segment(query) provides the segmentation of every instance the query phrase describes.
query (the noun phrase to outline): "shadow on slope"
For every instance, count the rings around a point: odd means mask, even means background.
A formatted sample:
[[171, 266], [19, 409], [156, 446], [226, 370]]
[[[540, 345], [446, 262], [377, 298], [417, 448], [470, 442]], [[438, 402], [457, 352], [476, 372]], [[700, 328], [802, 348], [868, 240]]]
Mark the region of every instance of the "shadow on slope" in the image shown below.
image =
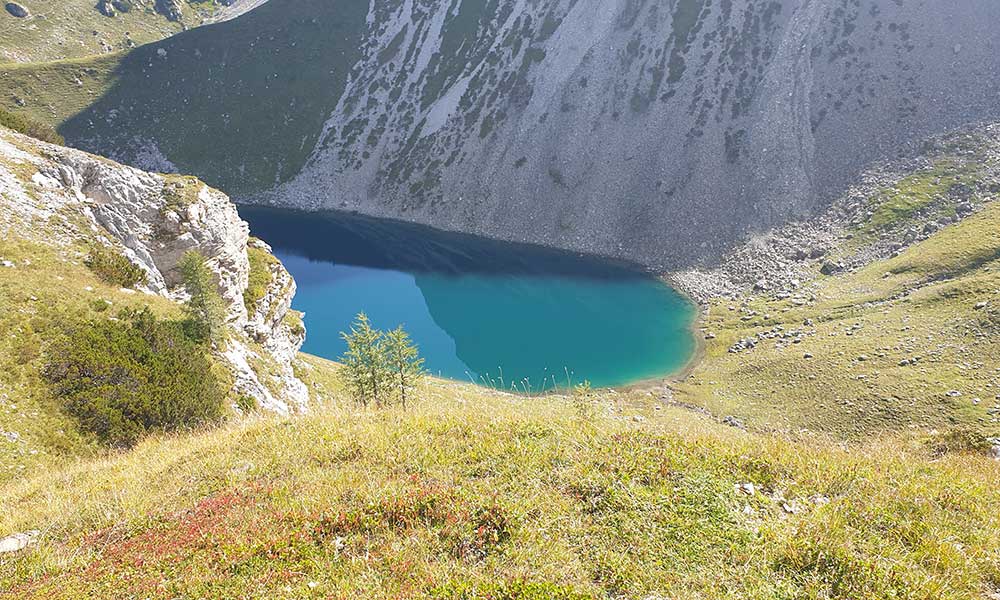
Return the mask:
[[62, 125], [60, 131], [73, 145], [160, 170], [175, 169], [196, 175], [236, 196], [264, 189], [299, 172], [345, 88], [350, 66], [357, 62], [369, 3], [365, 0], [272, 0], [237, 19], [188, 31], [124, 55], [114, 74], [114, 85], [98, 100]]
[[647, 278], [648, 274], [635, 265], [527, 244], [504, 242], [467, 234], [448, 232], [426, 226], [388, 219], [380, 219], [339, 212], [310, 212], [252, 206], [240, 206], [240, 216], [249, 222], [253, 233], [279, 250], [317, 261], [410, 272], [451, 275], [466, 274], [505, 274], [550, 276], [561, 275], [607, 279]]

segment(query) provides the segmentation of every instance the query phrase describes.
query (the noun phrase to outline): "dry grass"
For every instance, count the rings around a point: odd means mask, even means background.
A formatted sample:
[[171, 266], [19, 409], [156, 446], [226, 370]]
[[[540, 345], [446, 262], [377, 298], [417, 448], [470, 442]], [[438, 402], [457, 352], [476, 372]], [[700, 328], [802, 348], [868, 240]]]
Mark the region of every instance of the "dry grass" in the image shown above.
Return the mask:
[[[58, 2], [49, 2], [42, 0], [22, 0], [33, 15], [25, 19], [14, 18], [3, 11], [0, 15], [0, 62], [36, 62], [101, 54], [111, 49], [116, 51], [128, 49], [131, 45], [153, 42], [182, 31], [183, 23], [170, 21], [153, 10], [151, 1], [144, 7], [137, 6], [128, 12], [119, 12], [113, 17], [106, 17], [98, 11], [94, 0], [62, 0]], [[181, 3], [184, 22], [190, 27], [200, 25], [202, 20], [214, 13], [216, 5], [209, 0], [196, 0]]]
[[[1000, 347], [995, 342], [1000, 320], [1000, 203], [988, 203], [981, 212], [941, 231], [890, 260], [875, 263], [857, 272], [827, 277], [819, 275], [800, 293], [806, 302], [756, 296], [743, 304], [717, 300], [708, 307], [703, 326], [718, 337], [706, 342], [706, 358], [678, 388], [680, 398], [718, 413], [735, 415], [761, 429], [828, 431], [847, 440], [886, 430], [962, 426], [997, 432], [1000, 401]], [[800, 343], [778, 338], [765, 340], [751, 350], [733, 354], [727, 351], [736, 341], [777, 327], [802, 333]]]
[[[981, 598], [1000, 581], [1000, 465], [979, 455], [958, 453], [938, 457], [917, 440], [892, 439], [847, 450], [817, 439], [746, 434], [680, 409], [658, 408], [652, 395], [639, 391], [588, 398], [595, 410], [580, 411], [570, 397], [520, 398], [457, 383], [428, 381], [417, 406], [407, 411], [366, 412], [339, 401], [337, 366], [306, 356], [302, 374], [326, 403], [305, 418], [251, 418], [211, 432], [149, 439], [129, 453], [76, 461], [3, 488], [0, 531], [43, 530], [41, 541], [25, 553], [0, 559], [0, 586], [17, 598], [150, 597], [388, 598], [431, 597], [646, 597], [652, 593], [672, 598]], [[752, 495], [735, 487], [753, 482]]]

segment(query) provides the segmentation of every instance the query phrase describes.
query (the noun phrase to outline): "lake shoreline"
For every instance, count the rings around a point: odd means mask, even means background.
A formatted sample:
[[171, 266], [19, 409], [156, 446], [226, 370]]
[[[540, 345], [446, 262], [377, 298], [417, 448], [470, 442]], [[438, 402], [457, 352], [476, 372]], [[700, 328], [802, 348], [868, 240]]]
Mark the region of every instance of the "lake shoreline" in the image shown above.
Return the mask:
[[699, 340], [700, 307], [688, 293], [663, 276], [617, 260], [533, 245], [515, 244], [332, 211], [323, 214], [244, 206], [241, 214], [256, 235], [269, 244], [297, 282], [298, 288], [293, 307], [304, 312], [308, 335], [303, 351], [335, 360], [344, 349], [339, 331], [346, 331], [357, 314], [364, 311], [378, 328], [387, 330], [404, 325], [428, 362], [428, 370], [444, 378], [531, 395], [571, 391], [578, 382], [589, 382], [596, 389], [624, 389], [657, 385], [665, 380], [683, 378], [700, 360], [703, 350]]

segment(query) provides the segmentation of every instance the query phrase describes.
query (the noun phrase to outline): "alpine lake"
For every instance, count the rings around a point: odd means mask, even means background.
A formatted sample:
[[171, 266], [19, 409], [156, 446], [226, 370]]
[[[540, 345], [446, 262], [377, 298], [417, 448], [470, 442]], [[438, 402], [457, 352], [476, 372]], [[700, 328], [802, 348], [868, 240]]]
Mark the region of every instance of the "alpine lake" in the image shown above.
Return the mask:
[[388, 330], [402, 325], [418, 346], [429, 374], [522, 393], [538, 393], [588, 383], [594, 387], [617, 387], [677, 373], [689, 362], [696, 348], [691, 326], [697, 314], [695, 305], [660, 279], [628, 266], [588, 256], [527, 245], [507, 243], [400, 222], [334, 212], [319, 213], [241, 206], [240, 215], [250, 223], [253, 234], [268, 243], [296, 280], [298, 288], [292, 308], [304, 312], [307, 337], [303, 351], [335, 361], [347, 350], [341, 335], [361, 311], [368, 315], [375, 327]]

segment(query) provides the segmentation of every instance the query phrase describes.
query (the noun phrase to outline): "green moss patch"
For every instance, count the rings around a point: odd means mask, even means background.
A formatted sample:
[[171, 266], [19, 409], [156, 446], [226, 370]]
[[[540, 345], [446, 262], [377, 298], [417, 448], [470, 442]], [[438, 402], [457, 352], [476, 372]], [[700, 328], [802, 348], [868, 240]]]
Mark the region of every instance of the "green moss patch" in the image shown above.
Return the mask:
[[277, 259], [266, 250], [252, 246], [248, 246], [247, 251], [249, 262], [249, 278], [248, 285], [243, 295], [245, 307], [252, 313], [256, 310], [257, 304], [265, 295], [273, 280], [273, 274], [272, 269], [279, 264]]

